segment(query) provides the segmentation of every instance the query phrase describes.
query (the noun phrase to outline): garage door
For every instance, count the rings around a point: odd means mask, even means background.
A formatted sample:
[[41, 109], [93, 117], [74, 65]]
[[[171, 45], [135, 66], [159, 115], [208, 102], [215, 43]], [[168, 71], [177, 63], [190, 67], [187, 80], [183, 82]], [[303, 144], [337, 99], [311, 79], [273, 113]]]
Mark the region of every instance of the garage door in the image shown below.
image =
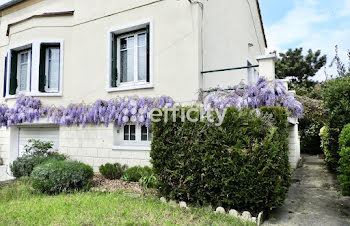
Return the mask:
[[53, 142], [54, 146], [53, 149], [58, 150], [59, 146], [59, 128], [57, 127], [34, 127], [30, 128], [22, 127], [23, 128], [19, 128], [18, 145], [18, 152], [19, 156], [22, 156], [25, 150], [24, 148], [27, 143], [28, 145], [28, 140], [33, 139], [38, 139], [42, 141], [49, 141]]

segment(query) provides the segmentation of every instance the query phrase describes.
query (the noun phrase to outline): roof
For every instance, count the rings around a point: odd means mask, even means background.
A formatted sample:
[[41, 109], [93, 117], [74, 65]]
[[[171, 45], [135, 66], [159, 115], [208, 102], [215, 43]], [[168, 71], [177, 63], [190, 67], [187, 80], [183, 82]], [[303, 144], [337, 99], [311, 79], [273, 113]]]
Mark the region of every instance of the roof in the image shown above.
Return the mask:
[[265, 45], [266, 49], [267, 47], [267, 42], [266, 35], [265, 31], [262, 17], [261, 10], [259, 2], [259, 0], [256, 0], [257, 5], [258, 9], [259, 17], [260, 18], [260, 22], [262, 29], [264, 39]]
[[0, 6], [0, 10], [2, 10], [10, 7], [19, 3], [26, 1], [27, 0], [12, 0], [8, 2], [1, 5]]
[[[265, 45], [266, 49], [267, 47], [267, 42], [266, 35], [263, 22], [259, 0], [256, 0], [260, 21], [261, 26], [263, 34]], [[8, 8], [12, 6], [20, 3], [25, 1], [27, 0], [12, 0], [2, 5], [0, 5], [0, 10], [2, 10]]]

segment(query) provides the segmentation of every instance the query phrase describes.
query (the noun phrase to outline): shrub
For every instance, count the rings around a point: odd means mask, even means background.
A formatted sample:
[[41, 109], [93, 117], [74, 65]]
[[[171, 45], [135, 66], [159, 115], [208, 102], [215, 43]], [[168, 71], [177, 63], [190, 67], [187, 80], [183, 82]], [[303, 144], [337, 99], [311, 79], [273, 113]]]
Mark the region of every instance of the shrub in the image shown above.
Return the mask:
[[[222, 125], [218, 127], [206, 121], [194, 123], [187, 121], [181, 123], [181, 111], [177, 111], [177, 121], [162, 121], [152, 124], [153, 137], [151, 155], [153, 168], [159, 180], [159, 190], [162, 195], [172, 199], [181, 200], [191, 203], [202, 205], [222, 206], [227, 209], [234, 208], [241, 211], [248, 210], [256, 213], [262, 210], [270, 210], [281, 205], [285, 199], [291, 179], [290, 165], [288, 159], [288, 130], [287, 111], [280, 107], [263, 107], [259, 111], [255, 110], [228, 108]], [[199, 118], [199, 113], [193, 112], [195, 116]]]
[[154, 173], [153, 173], [149, 175], [142, 176], [139, 181], [142, 186], [146, 188], [157, 188], [159, 181], [158, 183], [158, 179]]
[[321, 147], [320, 130], [324, 125], [324, 114], [322, 105], [322, 101], [316, 99], [312, 99], [305, 96], [298, 96], [297, 98], [299, 102], [301, 102], [304, 108], [303, 117], [299, 121], [299, 128], [301, 139], [301, 151], [304, 153], [315, 154], [319, 154], [323, 152]]
[[327, 81], [324, 86], [323, 96], [322, 94], [323, 99], [325, 115], [325, 119], [329, 134], [327, 144], [328, 142], [328, 158], [326, 158], [326, 163], [332, 171], [337, 169], [339, 158], [339, 136], [341, 131], [346, 124], [350, 123], [350, 77], [342, 77]]
[[143, 167], [139, 166], [135, 166], [126, 170], [124, 174], [123, 179], [129, 182], [139, 182], [139, 181], [143, 176], [147, 176], [151, 175], [153, 171], [152, 168], [151, 168], [147, 166]]
[[31, 179], [33, 188], [43, 193], [52, 194], [57, 194], [63, 192], [71, 192], [81, 190], [85, 190], [89, 188], [91, 184], [91, 180], [93, 176], [93, 171], [92, 167], [82, 163], [75, 161], [61, 161], [53, 160], [42, 164], [35, 167], [31, 175]]
[[117, 163], [112, 164], [108, 163], [104, 165], [102, 165], [99, 167], [99, 171], [105, 178], [110, 179], [120, 179], [123, 175], [125, 171], [127, 168], [127, 166], [125, 165], [122, 166], [121, 164]]
[[34, 167], [46, 161], [51, 160], [65, 160], [67, 157], [52, 150], [52, 142], [45, 142], [38, 140], [29, 140], [29, 144], [25, 146], [25, 152], [23, 156], [16, 159], [10, 166], [11, 171], [14, 177], [19, 178], [25, 176], [30, 176], [31, 172], [33, 171]]
[[350, 124], [348, 124], [343, 129], [339, 139], [340, 149], [341, 147], [339, 165], [338, 170], [339, 174], [338, 176], [338, 180], [341, 186], [343, 195], [350, 195]]

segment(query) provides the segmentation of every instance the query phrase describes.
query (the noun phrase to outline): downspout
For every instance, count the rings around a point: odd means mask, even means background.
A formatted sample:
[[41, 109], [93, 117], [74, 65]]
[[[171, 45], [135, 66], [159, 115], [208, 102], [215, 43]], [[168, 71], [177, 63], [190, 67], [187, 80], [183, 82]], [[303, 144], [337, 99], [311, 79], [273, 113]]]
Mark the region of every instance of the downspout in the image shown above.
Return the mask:
[[193, 5], [195, 4], [199, 6], [200, 10], [200, 16], [197, 17], [198, 20], [200, 20], [198, 24], [199, 32], [199, 36], [200, 46], [199, 44], [200, 64], [201, 64], [199, 70], [200, 72], [198, 76], [200, 76], [199, 79], [199, 87], [201, 90], [204, 86], [204, 79], [201, 72], [203, 71], [204, 67], [204, 37], [203, 33], [204, 23], [204, 4], [199, 0], [188, 0], [191, 5]]

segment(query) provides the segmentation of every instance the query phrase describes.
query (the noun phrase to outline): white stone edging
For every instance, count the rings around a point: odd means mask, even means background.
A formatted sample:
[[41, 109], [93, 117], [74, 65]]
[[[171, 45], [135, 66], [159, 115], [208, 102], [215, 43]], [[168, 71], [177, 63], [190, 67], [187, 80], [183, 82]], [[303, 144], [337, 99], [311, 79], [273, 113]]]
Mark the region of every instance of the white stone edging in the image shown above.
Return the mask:
[[[262, 225], [263, 221], [263, 211], [260, 212], [257, 217], [252, 217], [251, 213], [249, 211], [245, 211], [241, 214], [237, 211], [235, 209], [231, 209], [228, 213], [230, 215], [236, 217], [241, 220], [246, 222], [250, 222], [254, 223], [258, 226]], [[175, 207], [175, 206], [179, 206], [181, 208], [189, 209], [186, 202], [182, 201], [180, 201], [177, 205], [177, 202], [173, 200], [169, 200], [169, 204]], [[224, 208], [222, 207], [217, 207], [215, 211], [214, 212], [218, 214], [226, 214], [226, 212]], [[161, 197], [160, 200], [161, 202], [166, 203], [167, 203], [167, 201], [165, 197]], [[204, 208], [212, 210], [212, 207], [210, 206], [206, 207]]]

